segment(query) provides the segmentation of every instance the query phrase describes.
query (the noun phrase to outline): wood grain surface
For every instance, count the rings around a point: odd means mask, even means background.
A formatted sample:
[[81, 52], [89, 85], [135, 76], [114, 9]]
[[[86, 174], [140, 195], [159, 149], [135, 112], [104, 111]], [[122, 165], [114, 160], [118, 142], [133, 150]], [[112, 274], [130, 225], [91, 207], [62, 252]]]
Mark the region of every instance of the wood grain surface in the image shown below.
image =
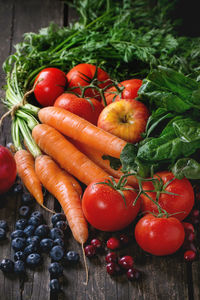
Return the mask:
[[[183, 254], [179, 252], [173, 255], [166, 257], [155, 257], [145, 254], [136, 244], [133, 237], [130, 245], [119, 252], [120, 255], [125, 254], [133, 255], [136, 267], [142, 271], [142, 279], [138, 282], [129, 282], [125, 275], [118, 277], [111, 277], [106, 273], [105, 262], [105, 251], [101, 253], [94, 259], [88, 260], [89, 270], [89, 282], [87, 286], [83, 284], [85, 280], [85, 274], [80, 246], [69, 236], [66, 250], [75, 250], [79, 252], [81, 256], [81, 262], [75, 266], [66, 266], [62, 280], [62, 288], [63, 292], [59, 295], [58, 299], [77, 300], [177, 300], [200, 300], [200, 263], [198, 259], [193, 264], [186, 264], [183, 259]], [[36, 32], [42, 27], [47, 27], [51, 21], [61, 26], [73, 21], [76, 17], [76, 13], [61, 1], [57, 0], [25, 0], [0, 0], [0, 66], [8, 55], [14, 52], [14, 45], [22, 40], [23, 33], [32, 31]], [[34, 271], [28, 270], [26, 280], [23, 282], [13, 275], [7, 277], [0, 271], [0, 300], [43, 300], [56, 299], [49, 291], [49, 276], [48, 267], [50, 263], [50, 258], [46, 255], [43, 263], [39, 268]], [[0, 219], [5, 219], [9, 225], [9, 233], [14, 230], [15, 223], [18, 218], [18, 209], [20, 205], [20, 196], [13, 195], [12, 193], [8, 193], [1, 199], [0, 208]], [[8, 117], [3, 123], [0, 133], [0, 144], [4, 146], [11, 141], [10, 126], [11, 119]], [[6, 241], [0, 244], [0, 261], [4, 258], [13, 258], [13, 251], [10, 245], [10, 237]], [[49, 208], [54, 208], [59, 212], [59, 207], [56, 200], [50, 195], [47, 195], [45, 202]], [[106, 233], [92, 232], [91, 237], [97, 235], [105, 241], [110, 235]], [[34, 208], [43, 212], [46, 222], [50, 224], [50, 214], [40, 209], [36, 203]], [[5, 75], [1, 67], [0, 74], [0, 83], [1, 87], [5, 84]], [[6, 110], [0, 102], [0, 104], [0, 117]], [[0, 93], [0, 97], [5, 96], [2, 87]]]

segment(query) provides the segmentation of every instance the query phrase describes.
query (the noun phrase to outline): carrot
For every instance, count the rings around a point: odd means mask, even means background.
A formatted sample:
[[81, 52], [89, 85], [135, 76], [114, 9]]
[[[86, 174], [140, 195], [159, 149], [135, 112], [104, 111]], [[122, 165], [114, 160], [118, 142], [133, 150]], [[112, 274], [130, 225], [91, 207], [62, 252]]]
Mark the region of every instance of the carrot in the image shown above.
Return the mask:
[[119, 158], [122, 150], [127, 143], [127, 142], [107, 132], [102, 129], [97, 127], [86, 120], [62, 108], [56, 107], [45, 107], [40, 110], [38, 114], [39, 118], [41, 122], [49, 125], [55, 128], [65, 135], [70, 137], [76, 140], [86, 144], [90, 147], [95, 149], [101, 151], [106, 154], [114, 157]]
[[82, 193], [82, 189], [80, 185], [76, 179], [66, 171], [62, 170], [65, 172], [65, 176], [68, 177], [68, 178], [72, 185], [79, 195], [81, 198]]
[[46, 155], [41, 155], [36, 158], [35, 163], [35, 167], [36, 173], [38, 177], [44, 186], [59, 202], [66, 216], [69, 226], [76, 241], [81, 244], [83, 255], [86, 273], [86, 280], [85, 285], [88, 281], [88, 269], [85, 256], [83, 244], [87, 241], [88, 237], [88, 226], [82, 211], [81, 202], [80, 196], [76, 190], [73, 186], [70, 180], [68, 174], [66, 177], [66, 172], [59, 167], [53, 160], [53, 159]]
[[[72, 184], [80, 196], [82, 195], [82, 189], [80, 185], [76, 179], [71, 175], [65, 171], [66, 175], [70, 180]], [[24, 140], [24, 145], [27, 151], [30, 153], [29, 149], [25, 141]]]
[[[82, 152], [86, 155], [87, 155], [89, 159], [90, 159], [96, 164], [109, 174], [114, 177], [116, 178], [120, 178], [120, 177], [125, 174], [119, 170], [121, 169], [116, 170], [112, 168], [111, 168], [109, 160], [105, 160], [101, 157], [105, 154], [104, 153], [96, 150], [89, 147], [85, 144], [79, 142], [72, 139], [70, 139], [70, 143], [71, 142]], [[134, 176], [128, 176], [127, 179], [128, 184], [135, 187], [138, 187], [138, 183], [136, 177]]]
[[65, 214], [73, 235], [76, 240], [81, 244], [85, 243], [88, 238], [88, 231], [87, 224], [82, 211], [81, 204], [80, 196], [79, 195], [73, 186], [67, 175], [66, 177], [66, 172], [59, 167], [49, 156], [45, 155], [41, 155], [36, 158], [35, 163], [35, 167], [36, 173], [39, 179], [44, 186], [59, 202]]
[[103, 170], [92, 161], [85, 155], [81, 152], [60, 133], [55, 129], [45, 124], [40, 124], [35, 126], [32, 132], [33, 137], [35, 141], [38, 145], [44, 152], [50, 156], [64, 169], [79, 180], [87, 185], [91, 183], [92, 181], [101, 179], [101, 180], [109, 177], [109, 174]]
[[18, 174], [25, 186], [28, 190], [33, 196], [40, 205], [46, 209], [47, 209], [43, 204], [43, 198], [42, 187], [40, 182], [35, 172], [35, 168], [34, 163], [35, 165], [34, 159], [31, 153], [25, 150], [21, 149], [16, 152], [14, 156], [16, 162], [17, 168], [17, 172]]

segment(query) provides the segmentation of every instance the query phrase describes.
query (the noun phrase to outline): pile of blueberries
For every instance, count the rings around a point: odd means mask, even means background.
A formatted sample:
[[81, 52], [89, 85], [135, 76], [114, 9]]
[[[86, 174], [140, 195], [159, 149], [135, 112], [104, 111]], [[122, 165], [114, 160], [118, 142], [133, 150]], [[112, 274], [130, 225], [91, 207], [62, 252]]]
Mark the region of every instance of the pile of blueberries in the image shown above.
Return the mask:
[[[41, 212], [36, 210], [31, 213], [31, 207], [33, 199], [29, 193], [22, 193], [22, 205], [19, 209], [19, 218], [16, 222], [15, 229], [11, 234], [11, 245], [14, 251], [14, 261], [7, 258], [3, 259], [0, 263], [0, 270], [5, 273], [14, 273], [22, 277], [26, 275], [26, 267], [30, 268], [34, 268], [42, 264], [43, 258], [43, 254], [45, 253], [49, 255], [52, 261], [49, 267], [50, 278], [50, 289], [53, 293], [57, 293], [61, 291], [59, 277], [63, 276], [63, 263], [76, 263], [79, 261], [80, 257], [78, 253], [74, 251], [69, 251], [65, 252], [65, 234], [68, 229], [68, 225], [66, 221], [66, 216], [62, 213], [57, 213], [52, 216], [51, 220], [52, 226], [47, 226]], [[0, 219], [0, 241], [5, 240], [8, 229], [6, 221]]]

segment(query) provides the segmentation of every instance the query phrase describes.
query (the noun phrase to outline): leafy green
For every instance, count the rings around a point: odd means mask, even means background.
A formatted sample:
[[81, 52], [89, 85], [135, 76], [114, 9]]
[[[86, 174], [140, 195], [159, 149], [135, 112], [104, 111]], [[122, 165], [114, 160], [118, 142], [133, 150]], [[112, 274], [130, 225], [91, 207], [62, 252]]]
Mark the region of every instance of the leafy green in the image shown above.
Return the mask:
[[110, 164], [110, 167], [115, 170], [117, 170], [121, 167], [121, 163], [120, 160], [114, 157], [107, 155], [103, 155], [102, 158], [104, 160], [109, 160]]
[[183, 142], [185, 142], [189, 143], [195, 141], [200, 141], [200, 122], [195, 121], [190, 118], [183, 118], [185, 119], [180, 119], [173, 122], [173, 126], [176, 134]]
[[179, 159], [175, 164], [172, 169], [172, 171], [174, 174], [178, 179], [183, 179], [181, 178], [186, 177], [189, 179], [199, 179], [200, 177], [200, 163], [199, 163], [195, 160], [191, 158], [181, 158], [183, 159]]
[[153, 70], [147, 77], [144, 81], [142, 86], [139, 91], [139, 96], [149, 98], [151, 102], [155, 104], [158, 107], [162, 107], [168, 110], [173, 112], [182, 113], [192, 108], [196, 108], [200, 109], [200, 84], [196, 81], [183, 75], [183, 74], [162, 66], [158, 66], [158, 69]]
[[122, 152], [121, 151], [120, 159], [122, 163], [122, 170], [126, 172], [130, 172], [134, 170], [135, 170], [136, 166], [136, 160], [135, 162], [137, 155], [137, 151], [138, 151], [137, 147], [133, 144], [127, 143]]
[[159, 124], [159, 127], [162, 121], [167, 120], [174, 117], [175, 115], [173, 113], [169, 112], [164, 108], [159, 108], [152, 112], [152, 113], [148, 119], [148, 121], [146, 127], [145, 134], [144, 132], [143, 137], [147, 138], [148, 137], [152, 134], [153, 130], [155, 133], [154, 129], [156, 129]]
[[200, 133], [199, 110], [200, 99], [199, 94], [199, 84], [198, 82], [168, 68], [159, 66], [158, 69], [153, 70], [144, 81], [142, 86], [139, 91], [139, 95], [138, 100], [142, 100], [149, 102], [152, 113], [148, 120], [145, 132], [143, 135], [144, 139], [136, 145], [132, 146], [128, 146], [124, 148], [120, 157], [124, 171], [134, 171], [138, 173], [138, 165], [142, 165], [145, 169], [147, 174], [150, 174], [152, 167], [156, 170], [161, 170], [168, 167], [180, 177], [185, 176], [191, 179], [200, 179], [199, 165], [197, 152], [200, 150]]

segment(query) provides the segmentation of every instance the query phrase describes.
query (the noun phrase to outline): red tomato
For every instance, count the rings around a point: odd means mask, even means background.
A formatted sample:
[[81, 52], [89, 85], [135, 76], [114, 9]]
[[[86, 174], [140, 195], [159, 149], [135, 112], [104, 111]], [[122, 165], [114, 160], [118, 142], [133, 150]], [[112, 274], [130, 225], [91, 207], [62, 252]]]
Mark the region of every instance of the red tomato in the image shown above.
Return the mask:
[[[158, 204], [170, 214], [174, 214], [175, 213], [174, 217], [182, 221], [191, 211], [194, 204], [194, 192], [191, 184], [188, 179], [184, 178], [185, 179], [176, 179], [172, 173], [167, 171], [163, 171], [158, 173], [153, 176], [156, 178], [161, 178], [164, 185], [171, 180], [173, 181], [168, 184], [164, 191], [168, 192], [173, 193], [178, 195], [172, 195], [165, 193], [160, 193]], [[158, 211], [157, 206], [147, 197], [143, 194], [141, 197], [142, 199], [141, 204], [141, 208], [143, 212], [147, 211], [157, 213]], [[143, 190], [154, 190], [153, 183], [148, 181], [143, 183]], [[156, 192], [146, 192], [154, 200], [156, 200]]]
[[[114, 87], [109, 88], [105, 93], [106, 101], [107, 105], [115, 101], [117, 101], [123, 99], [135, 99], [138, 95], [137, 93], [142, 84], [142, 80], [138, 79], [131, 79], [122, 82], [118, 84], [118, 85], [121, 91], [122, 88], [122, 92], [119, 91]], [[104, 105], [103, 101], [102, 99], [102, 104]]]
[[16, 164], [14, 158], [11, 153], [8, 149], [0, 145], [0, 194], [7, 192], [12, 185], [14, 184], [16, 177], [17, 172], [16, 168]]
[[38, 80], [38, 82], [35, 87], [34, 92], [35, 97], [38, 102], [44, 107], [53, 105], [57, 97], [63, 93], [64, 92], [67, 81], [65, 73], [59, 69], [55, 68], [45, 68], [38, 74], [35, 80], [35, 84]]
[[145, 251], [154, 255], [160, 256], [172, 254], [178, 250], [184, 242], [185, 234], [184, 228], [179, 220], [173, 217], [165, 218], [167, 217], [156, 217], [150, 214], [148, 214], [140, 219], [135, 228], [135, 237], [136, 241], [141, 248]]
[[63, 94], [59, 96], [56, 100], [54, 104], [54, 106], [59, 107], [61, 107], [85, 119], [92, 123], [92, 124], [97, 125], [97, 122], [99, 115], [103, 109], [103, 105], [97, 100], [93, 98], [88, 99], [82, 98], [80, 98], [73, 94], [67, 93], [63, 93]]
[[[68, 87], [71, 88], [77, 87], [79, 86], [84, 87], [90, 84], [91, 83], [96, 71], [96, 66], [91, 64], [78, 64], [67, 73], [67, 78], [69, 83]], [[107, 86], [111, 83], [109, 76], [105, 71], [100, 68], [98, 68], [97, 77], [98, 82], [104, 82], [102, 83], [97, 83], [98, 87], [103, 88]], [[99, 92], [96, 90], [91, 88], [87, 88], [84, 95], [86, 97], [92, 97], [99, 98]], [[81, 95], [81, 90], [80, 88], [76, 88], [72, 90], [72, 91]]]
[[126, 205], [122, 196], [119, 192], [108, 185], [96, 182], [92, 182], [86, 189], [83, 195], [82, 202], [82, 206], [83, 212], [87, 220], [91, 225], [97, 229], [104, 231], [115, 231], [123, 229], [127, 226], [134, 220], [138, 213], [140, 208], [140, 200], [139, 198], [134, 206], [133, 203], [137, 195], [135, 191], [123, 191], [124, 197], [125, 197]]

